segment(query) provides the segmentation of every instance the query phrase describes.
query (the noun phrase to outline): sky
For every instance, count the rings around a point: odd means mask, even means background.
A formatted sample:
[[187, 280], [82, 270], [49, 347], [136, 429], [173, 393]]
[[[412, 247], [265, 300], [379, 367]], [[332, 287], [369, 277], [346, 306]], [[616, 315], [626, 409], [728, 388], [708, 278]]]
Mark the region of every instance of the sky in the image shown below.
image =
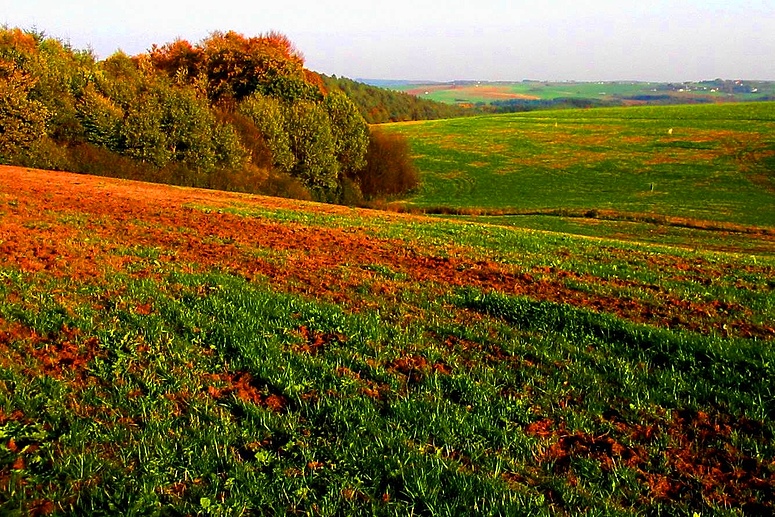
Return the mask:
[[91, 48], [101, 59], [120, 49], [131, 55], [147, 51], [153, 43], [162, 44], [181, 38], [197, 43], [214, 31], [234, 30], [249, 37], [273, 30], [286, 34], [304, 54], [307, 67], [321, 73], [358, 79], [519, 81], [526, 79], [556, 81], [648, 81], [669, 82], [726, 79], [775, 80], [775, 0], [474, 0], [330, 0], [249, 0], [185, 1], [135, 0], [131, 2], [112, 2], [108, 0], [0, 0], [0, 24], [39, 31], [68, 42], [77, 49]]

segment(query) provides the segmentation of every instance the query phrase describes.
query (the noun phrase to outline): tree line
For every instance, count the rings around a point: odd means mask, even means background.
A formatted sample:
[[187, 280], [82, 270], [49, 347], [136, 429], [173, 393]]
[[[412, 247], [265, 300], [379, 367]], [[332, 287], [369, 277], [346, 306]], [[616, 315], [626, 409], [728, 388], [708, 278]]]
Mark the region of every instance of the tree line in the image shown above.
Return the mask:
[[274, 32], [250, 38], [235, 32], [216, 32], [196, 44], [179, 39], [132, 57], [119, 51], [101, 62], [90, 51], [76, 50], [59, 40], [35, 31], [4, 27], [0, 29], [0, 163], [113, 176], [191, 186], [253, 192], [333, 202], [357, 203], [374, 197], [404, 193], [417, 185], [417, 177], [405, 142], [397, 136], [383, 134], [369, 127], [360, 108], [342, 88], [328, 87], [325, 78], [305, 68], [303, 56], [286, 36]]
[[325, 85], [331, 91], [339, 90], [343, 92], [355, 103], [364, 119], [370, 124], [450, 118], [475, 114], [474, 110], [457, 105], [443, 103], [422, 98], [402, 92], [394, 91], [369, 85], [342, 77], [321, 75]]

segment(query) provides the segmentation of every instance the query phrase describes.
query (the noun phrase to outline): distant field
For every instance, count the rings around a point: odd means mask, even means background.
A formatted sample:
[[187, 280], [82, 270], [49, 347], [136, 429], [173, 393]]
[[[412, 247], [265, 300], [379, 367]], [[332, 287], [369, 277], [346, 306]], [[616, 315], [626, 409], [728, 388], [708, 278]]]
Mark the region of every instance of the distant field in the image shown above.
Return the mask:
[[[408, 137], [423, 179], [420, 191], [405, 204], [409, 207], [474, 214], [478, 211], [493, 214], [542, 214], [584, 216], [595, 219], [596, 228], [584, 233], [596, 234], [598, 228], [610, 236], [604, 220], [663, 223], [696, 228], [725, 228], [729, 230], [762, 230], [759, 244], [772, 250], [771, 230], [775, 230], [775, 103], [648, 107], [537, 112], [392, 125], [385, 127]], [[534, 224], [525, 218], [512, 218], [513, 223], [544, 228], [544, 223]]]
[[775, 509], [775, 403], [772, 380], [775, 376], [775, 259], [760, 255], [720, 254], [406, 215], [0, 166], [0, 515], [470, 515], [768, 515]]
[[604, 101], [639, 96], [668, 96], [676, 102], [691, 102], [697, 99], [703, 99], [707, 101], [720, 101], [724, 100], [747, 101], [759, 100], [768, 95], [775, 95], [775, 83], [766, 83], [754, 92], [745, 92], [729, 93], [715, 89], [710, 85], [697, 85], [689, 86], [685, 89], [677, 85], [669, 89], [664, 84], [641, 82], [552, 82], [525, 81], [521, 82], [469, 82], [447, 83], [392, 83], [386, 87], [440, 102], [457, 104], [480, 103], [512, 99], [554, 100], [559, 98], [578, 99], [595, 99]]

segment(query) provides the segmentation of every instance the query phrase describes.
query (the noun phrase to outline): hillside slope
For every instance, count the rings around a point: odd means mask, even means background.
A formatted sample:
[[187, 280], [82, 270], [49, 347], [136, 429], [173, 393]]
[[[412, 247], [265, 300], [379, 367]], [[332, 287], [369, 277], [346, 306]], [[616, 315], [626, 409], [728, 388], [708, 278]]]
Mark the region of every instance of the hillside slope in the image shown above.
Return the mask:
[[775, 374], [775, 261], [764, 257], [706, 253], [370, 211], [268, 198], [0, 166], [0, 512], [93, 514], [117, 511], [232, 514], [247, 512], [335, 514], [460, 513], [476, 507], [484, 514], [549, 514], [726, 512], [731, 515], [772, 510], [775, 497], [774, 405], [769, 381]]
[[[389, 125], [384, 128], [408, 137], [421, 177], [421, 186], [406, 207], [434, 212], [524, 216], [511, 218], [511, 224], [574, 231], [588, 219], [586, 232], [601, 235], [599, 221], [634, 221], [706, 229], [723, 229], [753, 233], [775, 233], [775, 102], [744, 104], [644, 107], [551, 111]], [[574, 224], [554, 225], [534, 216], [575, 216]], [[606, 233], [610, 235], [631, 231], [623, 224]]]

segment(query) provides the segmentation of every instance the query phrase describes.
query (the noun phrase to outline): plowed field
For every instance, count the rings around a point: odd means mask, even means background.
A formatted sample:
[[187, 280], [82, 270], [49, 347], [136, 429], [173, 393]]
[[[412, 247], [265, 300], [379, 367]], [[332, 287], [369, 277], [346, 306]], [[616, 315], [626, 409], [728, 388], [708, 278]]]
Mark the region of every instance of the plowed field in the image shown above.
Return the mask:
[[477, 508], [483, 513], [581, 514], [605, 507], [609, 513], [772, 512], [775, 501], [775, 402], [769, 380], [775, 373], [775, 261], [763, 256], [712, 253], [360, 210], [254, 196], [155, 185], [63, 173], [0, 167], [0, 512], [80, 514], [118, 511], [233, 514], [249, 512], [332, 514], [460, 513]]

